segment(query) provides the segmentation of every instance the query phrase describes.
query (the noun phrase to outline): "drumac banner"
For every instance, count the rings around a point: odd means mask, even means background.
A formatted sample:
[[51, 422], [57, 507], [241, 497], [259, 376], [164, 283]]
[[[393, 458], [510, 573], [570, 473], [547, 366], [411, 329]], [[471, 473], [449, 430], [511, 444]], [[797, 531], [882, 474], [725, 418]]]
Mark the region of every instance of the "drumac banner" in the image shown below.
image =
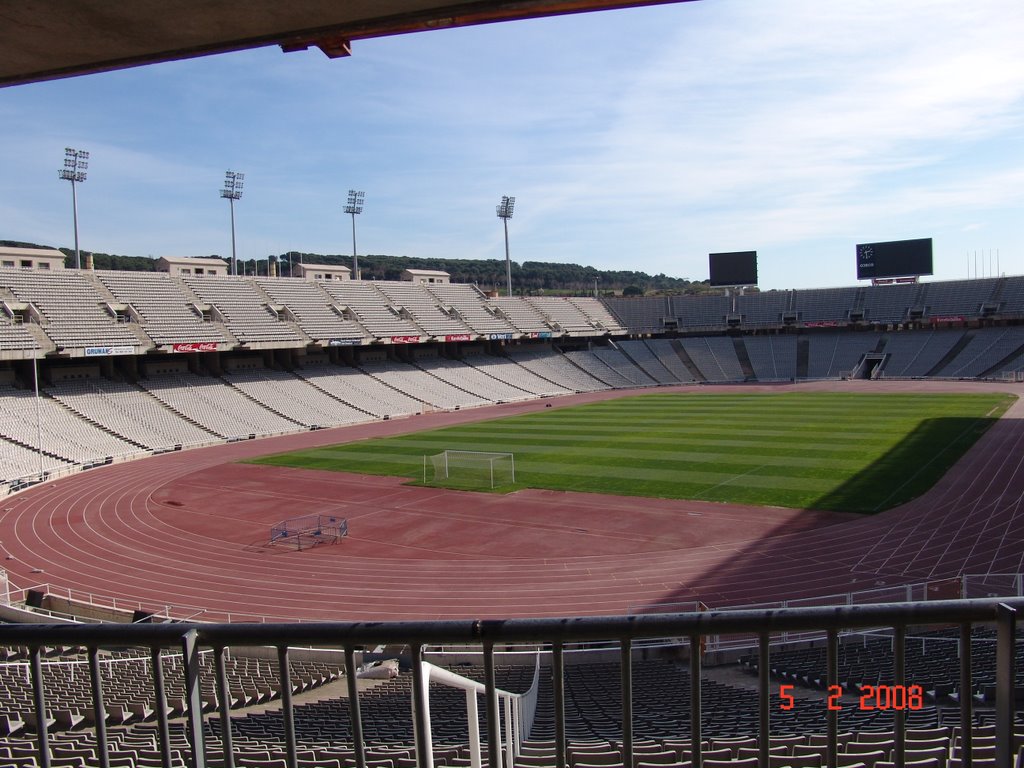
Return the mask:
[[133, 355], [136, 349], [132, 346], [106, 346], [104, 347], [86, 347], [84, 351], [86, 357], [99, 356], [128, 355]]

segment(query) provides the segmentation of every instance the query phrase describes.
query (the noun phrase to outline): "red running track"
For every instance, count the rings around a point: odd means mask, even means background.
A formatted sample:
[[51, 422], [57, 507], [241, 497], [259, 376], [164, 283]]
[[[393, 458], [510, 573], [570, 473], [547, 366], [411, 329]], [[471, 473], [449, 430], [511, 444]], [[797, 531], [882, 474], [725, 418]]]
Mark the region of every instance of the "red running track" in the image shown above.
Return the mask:
[[[40, 486], [0, 502], [0, 538], [11, 583], [23, 588], [42, 584], [122, 605], [206, 619], [363, 620], [622, 614], [655, 604], [701, 601], [717, 606], [799, 598], [975, 574], [1024, 572], [1024, 401], [1019, 401], [931, 491], [911, 503], [873, 517], [720, 504], [528, 490], [504, 496], [407, 487], [392, 478], [236, 464], [244, 457], [393, 434], [630, 394], [622, 391], [422, 416], [173, 453], [94, 470]], [[301, 551], [267, 546], [269, 526], [286, 517], [317, 513], [337, 514], [349, 519], [351, 535], [340, 544]], [[1022, 385], [930, 382], [795, 384], [796, 390], [895, 391], [1024, 391]], [[712, 394], [732, 387], [688, 388], [680, 391]], [[745, 386], [743, 391], [768, 391], [775, 387]]]

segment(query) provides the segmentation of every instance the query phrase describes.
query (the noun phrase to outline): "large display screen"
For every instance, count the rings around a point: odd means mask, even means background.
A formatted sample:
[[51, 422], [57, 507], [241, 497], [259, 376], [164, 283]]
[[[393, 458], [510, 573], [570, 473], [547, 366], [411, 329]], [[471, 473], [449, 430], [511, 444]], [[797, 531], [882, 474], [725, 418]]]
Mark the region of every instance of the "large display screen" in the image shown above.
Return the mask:
[[757, 285], [757, 255], [756, 251], [716, 253], [709, 254], [710, 286], [740, 286]]
[[861, 244], [856, 245], [857, 265], [857, 279], [880, 279], [926, 275], [933, 275], [932, 238], [917, 239]]

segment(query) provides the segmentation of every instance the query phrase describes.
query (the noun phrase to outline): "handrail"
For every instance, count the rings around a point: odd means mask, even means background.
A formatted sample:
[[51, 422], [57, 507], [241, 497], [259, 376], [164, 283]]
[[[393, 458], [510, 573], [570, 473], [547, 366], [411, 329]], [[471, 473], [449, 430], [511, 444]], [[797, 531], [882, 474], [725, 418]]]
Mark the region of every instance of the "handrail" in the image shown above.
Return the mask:
[[[888, 626], [895, 630], [893, 686], [905, 685], [904, 657], [906, 628], [919, 625], [959, 625], [961, 633], [961, 691], [971, 690], [970, 630], [975, 623], [996, 625], [996, 768], [1012, 768], [1016, 624], [1018, 611], [1024, 610], [1024, 598], [1013, 598], [735, 611], [711, 610], [698, 613], [637, 616], [397, 622], [318, 622], [306, 624], [202, 624], [0, 625], [0, 644], [28, 646], [36, 720], [44, 723], [47, 710], [41, 663], [41, 648], [51, 645], [80, 645], [89, 648], [91, 669], [98, 667], [98, 647], [149, 647], [154, 655], [169, 647], [181, 648], [189, 702], [187, 721], [192, 765], [206, 767], [199, 674], [199, 648], [211, 648], [218, 660], [229, 646], [275, 646], [277, 650], [289, 767], [297, 767], [288, 649], [300, 645], [343, 649], [351, 692], [356, 673], [355, 651], [363, 647], [395, 643], [409, 645], [413, 660], [416, 749], [420, 768], [429, 768], [425, 721], [429, 711], [421, 659], [426, 645], [473, 643], [483, 645], [488, 732], [488, 765], [501, 767], [500, 748], [514, 727], [506, 710], [503, 740], [494, 672], [495, 647], [511, 643], [549, 643], [553, 645], [551, 665], [555, 687], [556, 768], [565, 768], [565, 697], [561, 695], [562, 651], [567, 642], [618, 641], [622, 653], [623, 723], [623, 764], [632, 765], [633, 747], [631, 707], [633, 640], [671, 636], [686, 639], [690, 654], [692, 764], [701, 766], [701, 639], [712, 634], [751, 633], [758, 637], [761, 765], [767, 768], [770, 729], [768, 664], [771, 633], [814, 630], [827, 632], [827, 682], [838, 683], [838, 642], [839, 630]], [[98, 753], [105, 755], [106, 741], [100, 677], [93, 675]], [[365, 768], [365, 757], [356, 725], [360, 723], [358, 695], [348, 697], [358, 768]], [[828, 711], [827, 766], [837, 766], [838, 712]], [[903, 765], [905, 712], [895, 711], [896, 746], [893, 762]], [[215, 664], [222, 720], [228, 721], [226, 672], [220, 662]], [[965, 748], [969, 748], [972, 696], [962, 694], [960, 701]], [[39, 766], [50, 766], [49, 737], [45, 728], [37, 732]], [[158, 693], [157, 700], [161, 734], [166, 733], [167, 712]], [[163, 691], [161, 665], [153, 665], [154, 691]], [[229, 728], [224, 728], [225, 765], [231, 766]]]
[[0, 643], [27, 645], [61, 645], [86, 644], [72, 639], [87, 629], [96, 644], [174, 646], [187, 631], [195, 630], [199, 644], [214, 646], [243, 645], [293, 646], [303, 644], [336, 647], [347, 643], [380, 645], [395, 641], [396, 636], [419, 644], [573, 642], [737, 633], [805, 631], [831, 628], [853, 628], [900, 624], [904, 625], [967, 622], [995, 622], [997, 605], [1024, 608], [1024, 598], [999, 598], [774, 609], [717, 609], [696, 613], [544, 618], [370, 622], [248, 623], [224, 624], [104, 624], [88, 626], [31, 624], [0, 625]]
[[[422, 719], [425, 728], [420, 740], [424, 742], [425, 768], [434, 768], [429, 707], [429, 683], [433, 681], [464, 690], [466, 694], [466, 707], [469, 737], [471, 768], [481, 768], [482, 763], [477, 701], [477, 693], [487, 695], [488, 689], [486, 685], [449, 671], [425, 661], [421, 661], [417, 686], [413, 690], [413, 708], [416, 713], [418, 705], [425, 708]], [[523, 694], [516, 694], [495, 688], [495, 693], [504, 706], [506, 728], [505, 747], [509, 767], [513, 764], [512, 756], [517, 755], [523, 738], [522, 703]]]

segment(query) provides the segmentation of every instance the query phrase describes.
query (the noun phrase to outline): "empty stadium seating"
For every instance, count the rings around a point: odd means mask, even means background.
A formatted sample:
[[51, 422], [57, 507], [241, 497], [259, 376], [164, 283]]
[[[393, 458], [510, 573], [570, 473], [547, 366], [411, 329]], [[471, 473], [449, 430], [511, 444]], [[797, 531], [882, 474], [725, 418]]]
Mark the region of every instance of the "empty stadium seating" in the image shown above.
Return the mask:
[[[702, 383], [820, 379], [853, 375], [892, 378], [1000, 378], [1024, 375], [1024, 303], [1024, 277], [753, 293], [737, 296], [691, 296], [630, 298], [488, 297], [471, 285], [196, 276], [100, 271], [2, 269], [0, 273], [0, 372], [0, 480], [15, 488], [26, 481], [156, 451], [416, 413], [607, 389]], [[37, 421], [31, 370], [17, 361], [37, 356], [43, 381]], [[210, 365], [174, 353], [218, 350], [225, 357]], [[740, 331], [771, 328], [770, 335], [721, 335], [736, 322]], [[249, 367], [237, 364], [244, 354], [267, 353]], [[64, 368], [78, 361], [90, 367], [65, 376]], [[667, 331], [668, 338], [621, 338]], [[153, 361], [180, 360], [153, 373]]]

